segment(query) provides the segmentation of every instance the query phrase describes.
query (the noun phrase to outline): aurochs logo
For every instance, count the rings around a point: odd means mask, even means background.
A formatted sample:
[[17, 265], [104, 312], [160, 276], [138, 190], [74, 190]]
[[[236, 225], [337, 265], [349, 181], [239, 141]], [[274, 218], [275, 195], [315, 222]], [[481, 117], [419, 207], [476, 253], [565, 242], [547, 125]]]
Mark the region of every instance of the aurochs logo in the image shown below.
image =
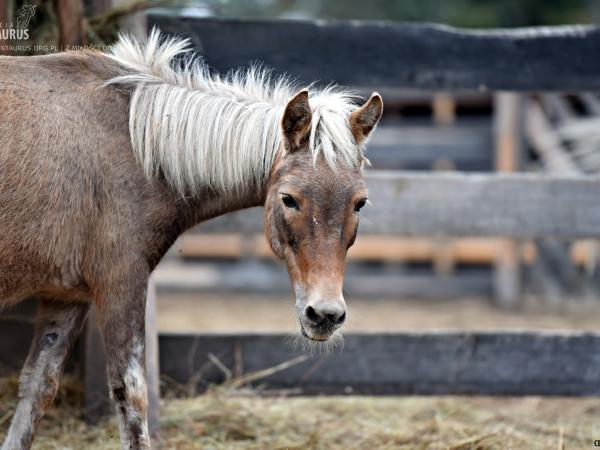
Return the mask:
[[10, 41], [19, 40], [25, 40], [29, 39], [29, 31], [28, 26], [33, 16], [34, 16], [37, 5], [33, 4], [25, 4], [17, 11], [16, 18], [16, 25], [12, 22], [0, 23], [0, 40]]

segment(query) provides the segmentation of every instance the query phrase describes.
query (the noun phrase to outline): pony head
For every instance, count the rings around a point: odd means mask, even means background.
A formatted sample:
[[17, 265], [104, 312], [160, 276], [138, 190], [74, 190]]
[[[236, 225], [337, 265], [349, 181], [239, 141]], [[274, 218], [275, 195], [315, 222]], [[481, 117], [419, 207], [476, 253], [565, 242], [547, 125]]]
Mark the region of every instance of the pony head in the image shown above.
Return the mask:
[[362, 146], [382, 115], [383, 101], [376, 92], [362, 105], [349, 113], [345, 111], [341, 114], [331, 105], [318, 104], [322, 99], [318, 98], [312, 106], [308, 91], [304, 90], [294, 96], [285, 107], [281, 123], [284, 150], [276, 158], [269, 180], [265, 205], [265, 225], [267, 238], [273, 250], [287, 265], [296, 298], [295, 303], [302, 336], [314, 341], [327, 341], [347, 318], [347, 310], [342, 290], [347, 250], [353, 245], [357, 232], [361, 208], [367, 203], [368, 193], [362, 172], [365, 159], [362, 153]]

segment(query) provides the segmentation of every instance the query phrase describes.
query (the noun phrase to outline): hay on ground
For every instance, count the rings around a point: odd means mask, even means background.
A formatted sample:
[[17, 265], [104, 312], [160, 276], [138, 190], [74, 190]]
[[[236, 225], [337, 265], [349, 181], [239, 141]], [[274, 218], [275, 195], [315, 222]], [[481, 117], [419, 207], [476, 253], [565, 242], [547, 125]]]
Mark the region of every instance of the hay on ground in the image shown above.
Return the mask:
[[[228, 388], [214, 388], [204, 395], [193, 398], [166, 398], [161, 405], [162, 448], [182, 450], [203, 449], [228, 450], [314, 450], [391, 449], [438, 450], [575, 449], [592, 448], [594, 439], [600, 439], [600, 427], [597, 420], [600, 410], [600, 399], [456, 397], [264, 397], [254, 391]], [[81, 393], [74, 380], [67, 378], [62, 386], [55, 405], [43, 420], [33, 448], [38, 450], [73, 449], [105, 450], [118, 448], [118, 430], [113, 417], [96, 426], [88, 426], [81, 419]], [[15, 378], [0, 379], [0, 441], [4, 437], [16, 402], [17, 383]]]

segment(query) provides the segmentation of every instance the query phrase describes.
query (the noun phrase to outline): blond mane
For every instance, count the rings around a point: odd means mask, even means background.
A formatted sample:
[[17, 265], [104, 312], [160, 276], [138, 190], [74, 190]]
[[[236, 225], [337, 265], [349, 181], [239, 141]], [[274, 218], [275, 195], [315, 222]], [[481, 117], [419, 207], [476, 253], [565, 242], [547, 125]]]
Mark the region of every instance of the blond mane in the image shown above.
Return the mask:
[[[211, 72], [202, 60], [191, 55], [182, 57], [190, 52], [189, 40], [165, 37], [155, 28], [146, 42], [140, 42], [122, 35], [108, 56], [123, 67], [123, 74], [110, 80], [106, 84], [124, 84], [133, 87], [130, 102], [129, 124], [132, 146], [147, 175], [151, 177], [161, 173], [174, 190], [183, 195], [195, 193], [204, 188], [210, 188], [220, 191], [229, 191], [264, 185], [277, 154], [283, 148], [280, 124], [286, 103], [301, 89], [287, 77], [273, 77], [268, 70], [258, 67], [235, 71], [223, 76]], [[356, 166], [362, 163], [362, 149], [354, 140], [347, 117], [356, 107], [354, 94], [336, 87], [310, 88], [310, 102], [312, 113], [312, 128], [310, 132], [309, 147], [315, 162], [321, 157], [332, 167], [342, 164]]]

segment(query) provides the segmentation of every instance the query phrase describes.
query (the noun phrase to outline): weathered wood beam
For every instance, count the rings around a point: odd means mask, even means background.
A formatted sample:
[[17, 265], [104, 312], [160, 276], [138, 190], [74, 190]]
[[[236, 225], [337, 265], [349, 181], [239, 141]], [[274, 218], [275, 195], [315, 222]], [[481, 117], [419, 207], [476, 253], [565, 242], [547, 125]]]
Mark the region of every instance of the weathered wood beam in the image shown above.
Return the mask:
[[552, 127], [543, 110], [538, 104], [531, 102], [528, 107], [527, 114], [526, 131], [528, 140], [533, 148], [539, 155], [547, 171], [553, 175], [562, 176], [573, 176], [580, 175], [581, 172], [569, 155], [564, 147], [558, 134]]
[[[351, 334], [345, 336], [343, 351], [336, 351], [327, 355], [312, 355], [304, 362], [260, 380], [259, 383], [273, 389], [298, 389], [305, 394], [390, 394], [395, 395], [418, 394], [529, 395], [600, 395], [600, 335], [579, 333], [552, 334], [529, 332], [507, 333], [428, 333]], [[279, 334], [203, 335], [160, 334], [161, 373], [181, 383], [186, 383], [193, 377], [200, 377], [200, 390], [208, 384], [223, 382], [223, 372], [209, 362], [208, 354], [216, 355], [226, 367], [233, 368], [236, 350], [246, 373], [266, 369], [299, 356], [286, 342], [290, 336]]]
[[[147, 17], [145, 12], [142, 10], [125, 16], [120, 22], [120, 28], [138, 39], [144, 39], [147, 34]], [[130, 7], [134, 4], [129, 0], [112, 0], [113, 5], [116, 7]]]
[[[440, 25], [373, 22], [274, 21], [179, 18], [155, 15], [150, 20], [166, 32], [190, 37], [193, 45], [199, 49], [211, 66], [222, 72], [248, 64], [252, 61], [261, 61], [279, 73], [287, 72], [307, 82], [318, 80], [324, 83], [335, 82], [340, 84], [381, 89], [387, 87], [439, 90], [469, 89], [480, 90], [600, 90], [600, 28], [592, 26], [571, 26], [482, 31], [462, 30]], [[239, 43], [253, 43], [241, 51]]]
[[469, 119], [438, 127], [405, 119], [401, 122], [387, 121], [384, 126], [380, 127], [369, 142], [367, 155], [374, 169], [381, 170], [431, 170], [436, 161], [443, 160], [450, 161], [458, 170], [479, 171], [489, 171], [493, 169], [493, 159], [491, 149], [493, 145], [492, 136], [492, 130], [488, 118], [484, 121]]
[[[153, 276], [159, 293], [167, 295], [183, 293], [197, 295], [203, 292], [277, 293], [290, 296], [290, 282], [284, 265], [270, 261], [244, 261], [239, 262], [223, 262], [197, 263], [170, 261], [162, 263], [156, 270]], [[418, 269], [402, 270], [398, 267], [394, 270], [382, 271], [380, 267], [370, 267], [350, 265], [347, 269], [343, 290], [351, 297], [379, 298], [384, 297], [437, 298], [461, 298], [467, 296], [489, 297], [492, 293], [491, 272], [484, 268], [474, 268], [456, 273], [456, 276], [444, 277], [435, 276], [429, 269]]]
[[64, 50], [68, 49], [74, 46], [81, 46], [87, 44], [87, 38], [84, 29], [84, 6], [82, 0], [54, 0], [54, 2], [58, 18], [59, 34], [59, 47]]
[[[369, 187], [371, 204], [364, 209], [359, 232], [367, 234], [395, 234], [417, 236], [500, 236], [520, 238], [547, 237], [586, 238], [600, 237], [600, 209], [597, 202], [600, 197], [600, 177], [568, 177], [558, 178], [532, 174], [488, 174], [384, 172], [370, 171], [366, 173], [366, 182]], [[255, 208], [250, 210], [233, 213], [202, 224], [198, 229], [204, 232], [263, 232], [262, 208]]]
[[522, 126], [524, 119], [523, 96], [513, 92], [499, 92], [494, 97], [494, 129], [496, 170], [500, 172], [514, 172], [518, 171], [522, 163], [521, 158], [521, 154], [523, 131]]
[[441, 125], [446, 125], [453, 124], [456, 120], [456, 100], [450, 94], [443, 92], [437, 92], [434, 96], [432, 103], [432, 108], [433, 118], [436, 124]]
[[[522, 132], [523, 112], [523, 97], [516, 92], [500, 92], [494, 95], [494, 123], [495, 151], [495, 165], [498, 172], [508, 173], [518, 171], [521, 165]], [[505, 308], [513, 308], [522, 303], [521, 268], [519, 255], [518, 242], [512, 239], [504, 239], [501, 246], [503, 250], [498, 253], [495, 266], [495, 288], [494, 297], [497, 304]]]
[[[455, 271], [456, 263], [449, 238], [444, 237], [434, 239], [435, 244], [433, 256], [433, 267], [435, 274], [441, 277], [448, 277]], [[453, 97], [446, 92], [438, 92], [434, 97], [432, 103], [432, 115], [433, 121], [443, 130], [456, 122], [456, 103]], [[452, 159], [450, 155], [444, 155], [436, 158], [432, 161], [432, 166], [434, 171], [452, 171], [456, 170], [456, 163]], [[400, 137], [399, 141], [403, 140]]]
[[547, 111], [548, 115], [554, 119], [560, 126], [576, 118], [576, 113], [573, 107], [564, 96], [556, 93], [548, 93], [540, 95], [541, 102]]

